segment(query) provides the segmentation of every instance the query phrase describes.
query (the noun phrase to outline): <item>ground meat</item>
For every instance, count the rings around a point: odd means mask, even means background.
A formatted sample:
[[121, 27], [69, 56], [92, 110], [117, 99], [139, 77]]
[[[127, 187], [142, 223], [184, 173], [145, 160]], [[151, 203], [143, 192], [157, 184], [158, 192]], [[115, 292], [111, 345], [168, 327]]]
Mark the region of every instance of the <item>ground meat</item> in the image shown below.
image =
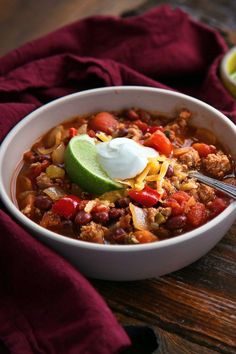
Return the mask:
[[215, 198], [215, 190], [211, 187], [201, 183], [199, 183], [198, 194], [200, 201], [204, 203], [204, 204], [207, 203]]
[[169, 217], [171, 214], [171, 208], [169, 207], [159, 207], [158, 210], [163, 216]]
[[55, 227], [61, 225], [61, 221], [60, 216], [56, 214], [51, 211], [50, 211], [43, 213], [43, 217], [41, 221], [40, 220], [40, 224], [42, 227], [49, 228]]
[[176, 133], [178, 135], [182, 135], [184, 132], [188, 124], [188, 122], [191, 116], [191, 114], [189, 111], [185, 110], [181, 111], [176, 121], [172, 124], [168, 124], [166, 127], [166, 129], [171, 131], [172, 134], [174, 134], [171, 138], [172, 141]]
[[231, 166], [230, 162], [228, 158], [223, 152], [219, 151], [215, 154], [208, 154], [208, 156], [207, 157], [203, 159], [202, 163], [204, 168], [207, 173], [214, 177], [218, 178], [222, 178], [231, 170]]
[[[148, 223], [159, 223], [159, 221], [164, 222], [171, 214], [171, 208], [169, 207], [160, 207], [156, 208], [147, 208], [147, 219]], [[161, 219], [160, 217], [161, 215]]]
[[35, 209], [34, 206], [35, 196], [32, 194], [28, 194], [23, 201], [24, 208], [21, 211], [23, 214], [30, 218], [33, 216], [34, 210]]
[[187, 151], [187, 152], [179, 156], [179, 158], [178, 158], [180, 162], [188, 166], [188, 168], [195, 168], [199, 166], [201, 160], [200, 157], [198, 153], [195, 149], [191, 148]]
[[131, 216], [130, 214], [126, 214], [128, 215], [121, 216], [119, 221], [116, 223], [116, 227], [118, 228], [122, 228], [126, 230], [132, 229], [131, 228]]
[[166, 179], [164, 179], [163, 182], [162, 186], [165, 190], [168, 193], [166, 194], [171, 194], [175, 192], [176, 190], [173, 184], [170, 180]]
[[38, 185], [39, 189], [44, 189], [49, 187], [53, 185], [53, 183], [51, 179], [45, 174], [47, 173], [42, 172], [36, 179], [37, 187]]
[[186, 127], [191, 116], [191, 113], [187, 110], [182, 110], [179, 115], [178, 119], [177, 120], [178, 125], [183, 128], [185, 128]]
[[232, 186], [236, 186], [236, 178], [232, 177], [229, 177], [225, 179], [224, 178], [223, 182], [229, 184], [234, 185]]
[[142, 131], [135, 126], [134, 128], [134, 126], [129, 128], [128, 129], [128, 133], [127, 138], [130, 138], [135, 141], [139, 141], [141, 138], [143, 134], [142, 135]]
[[155, 218], [158, 212], [158, 209], [156, 208], [148, 208], [146, 209], [147, 215], [147, 222], [149, 223], [153, 223], [155, 222]]
[[79, 237], [80, 240], [91, 242], [103, 244], [104, 242], [104, 235], [105, 233], [108, 229], [105, 227], [92, 221], [88, 224], [81, 227], [81, 229]]
[[166, 130], [169, 132], [169, 136], [168, 137], [171, 142], [175, 141], [176, 139], [175, 131], [171, 129]]

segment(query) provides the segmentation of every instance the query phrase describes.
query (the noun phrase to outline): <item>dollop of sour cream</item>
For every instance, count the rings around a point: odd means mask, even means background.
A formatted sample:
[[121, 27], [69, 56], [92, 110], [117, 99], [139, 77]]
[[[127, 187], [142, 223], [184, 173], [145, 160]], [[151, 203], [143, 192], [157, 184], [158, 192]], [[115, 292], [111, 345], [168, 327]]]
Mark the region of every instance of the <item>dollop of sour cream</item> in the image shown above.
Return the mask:
[[135, 177], [144, 170], [148, 162], [148, 158], [156, 157], [159, 155], [157, 151], [151, 148], [142, 146], [142, 145], [128, 138], [116, 138], [107, 142], [103, 142], [96, 145], [98, 156], [98, 160], [100, 164], [110, 178], [114, 179], [118, 179], [122, 180]]

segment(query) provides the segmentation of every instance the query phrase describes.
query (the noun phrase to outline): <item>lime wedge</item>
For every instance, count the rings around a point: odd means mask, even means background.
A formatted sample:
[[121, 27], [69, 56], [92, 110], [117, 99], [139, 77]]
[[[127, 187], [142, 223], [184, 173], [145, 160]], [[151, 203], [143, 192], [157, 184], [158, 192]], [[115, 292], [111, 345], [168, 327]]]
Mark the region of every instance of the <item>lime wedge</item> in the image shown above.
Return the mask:
[[230, 76], [232, 80], [236, 82], [236, 72], [233, 72]]
[[72, 181], [80, 186], [85, 190], [91, 193], [98, 194], [106, 193], [105, 192], [122, 188], [122, 185], [116, 182], [109, 177], [99, 164], [97, 157], [97, 153], [95, 144], [94, 140], [86, 134], [82, 135], [73, 137], [70, 141], [66, 149], [65, 156], [65, 165], [66, 171]]

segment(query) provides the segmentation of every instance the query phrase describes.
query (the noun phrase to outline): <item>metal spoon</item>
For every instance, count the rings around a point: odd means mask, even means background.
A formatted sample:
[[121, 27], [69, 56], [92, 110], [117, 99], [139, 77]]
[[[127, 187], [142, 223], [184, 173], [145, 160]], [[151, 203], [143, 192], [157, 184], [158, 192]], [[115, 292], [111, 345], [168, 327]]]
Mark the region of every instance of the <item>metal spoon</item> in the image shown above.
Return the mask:
[[190, 171], [189, 174], [189, 176], [195, 178], [201, 182], [205, 183], [205, 184], [214, 188], [228, 195], [234, 199], [236, 199], [236, 186], [225, 183], [212, 178], [206, 176], [202, 174], [197, 171]]

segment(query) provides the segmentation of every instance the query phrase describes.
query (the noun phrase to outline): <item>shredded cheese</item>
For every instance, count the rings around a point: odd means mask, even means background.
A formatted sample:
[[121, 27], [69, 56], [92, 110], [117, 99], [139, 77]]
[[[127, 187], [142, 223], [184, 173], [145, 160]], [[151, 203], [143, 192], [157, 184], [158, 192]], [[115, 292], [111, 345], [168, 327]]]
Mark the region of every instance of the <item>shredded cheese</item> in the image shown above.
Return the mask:
[[142, 190], [144, 188], [145, 184], [145, 179], [147, 176], [150, 170], [150, 164], [147, 164], [146, 168], [143, 171], [143, 172], [136, 177], [134, 185], [135, 185], [135, 189], [140, 190]]
[[161, 155], [155, 158], [150, 158], [146, 167], [139, 175], [133, 178], [128, 179], [124, 180], [119, 180], [117, 181], [121, 183], [137, 190], [142, 190], [145, 186], [146, 182], [156, 182], [157, 187], [157, 192], [161, 194], [163, 194], [164, 191], [162, 187], [163, 182], [167, 171], [170, 164], [169, 160], [163, 155]]
[[124, 180], [114, 179], [119, 183], [120, 183], [124, 185], [131, 186], [129, 187], [134, 188], [135, 180], [133, 179], [128, 179]]
[[167, 159], [162, 163], [160, 171], [157, 177], [158, 177], [156, 183], [156, 188], [158, 193], [162, 195], [164, 191], [162, 187], [164, 179], [165, 176], [167, 171], [170, 164], [170, 163]]
[[149, 169], [149, 174], [152, 174], [153, 175], [158, 173], [160, 169], [160, 164], [158, 160], [158, 158], [150, 158], [149, 161], [150, 171]]
[[102, 132], [98, 132], [97, 134], [96, 132], [96, 137], [102, 141], [102, 142], [106, 142], [111, 140], [113, 138], [109, 135], [106, 135], [106, 134]]
[[162, 163], [160, 171], [158, 175], [158, 181], [162, 181], [165, 176], [167, 171], [170, 164], [171, 163], [167, 160], [166, 160]]

